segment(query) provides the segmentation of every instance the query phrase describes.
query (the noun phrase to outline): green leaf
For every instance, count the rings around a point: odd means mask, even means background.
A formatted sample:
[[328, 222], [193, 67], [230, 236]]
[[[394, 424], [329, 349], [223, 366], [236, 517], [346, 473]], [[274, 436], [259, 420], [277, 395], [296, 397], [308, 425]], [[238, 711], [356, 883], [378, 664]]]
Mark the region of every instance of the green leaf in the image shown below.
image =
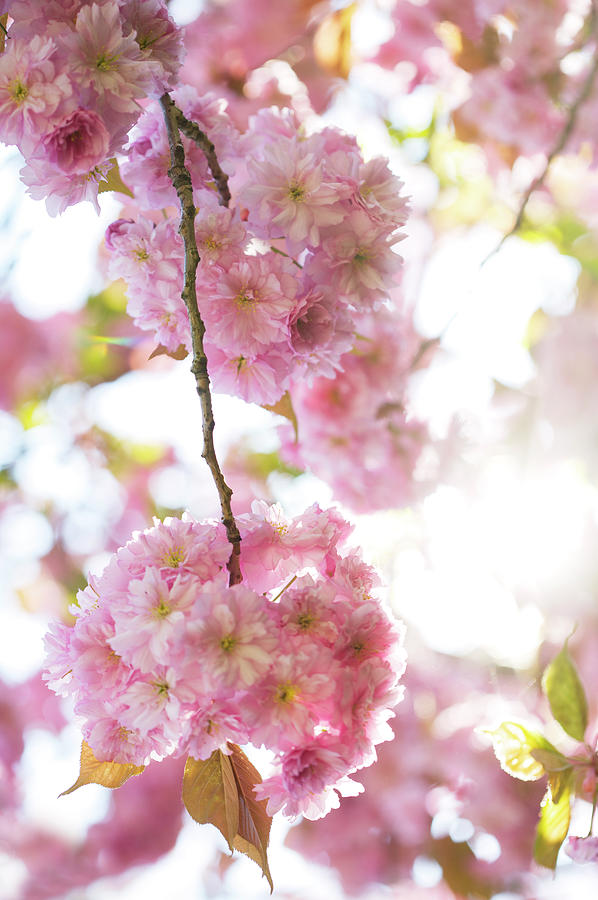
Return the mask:
[[232, 852], [239, 825], [239, 804], [235, 779], [229, 757], [217, 748], [207, 760], [198, 760], [188, 756], [184, 771], [182, 797], [185, 806], [192, 818], [200, 824], [213, 824], [222, 834]]
[[113, 191], [122, 193], [132, 198], [135, 196], [130, 188], [124, 184], [121, 177], [119, 167], [115, 158], [110, 160], [112, 167], [107, 173], [104, 180], [99, 183], [98, 189], [98, 193]]
[[95, 783], [113, 789], [120, 787], [132, 776], [141, 774], [144, 770], [145, 766], [137, 766], [130, 764], [121, 764], [109, 761], [101, 761], [97, 760], [90, 746], [84, 741], [81, 748], [80, 765], [80, 775], [74, 784], [58, 796], [64, 796], [87, 784]]
[[486, 731], [492, 738], [495, 753], [503, 769], [511, 775], [521, 780], [527, 781], [540, 779], [546, 772], [542, 763], [533, 755], [533, 751], [545, 750], [557, 753], [556, 748], [539, 733], [530, 731], [518, 722], [504, 722], [495, 731]]
[[531, 751], [531, 755], [542, 765], [548, 775], [548, 781], [551, 797], [554, 803], [558, 803], [563, 791], [568, 785], [573, 769], [567, 758], [558, 751], [537, 748]]
[[542, 681], [542, 688], [549, 702], [552, 714], [567, 734], [579, 741], [583, 742], [588, 720], [588, 708], [587, 699], [576, 669], [569, 655], [566, 641], [564, 647], [545, 670]]
[[570, 805], [571, 797], [570, 781], [563, 787], [558, 802], [554, 802], [549, 790], [545, 796], [540, 807], [540, 819], [536, 831], [533, 855], [536, 862], [541, 865], [551, 869], [555, 868], [559, 850], [568, 832], [571, 814]]
[[260, 867], [270, 886], [271, 892], [274, 888], [267, 857], [270, 830], [272, 818], [266, 813], [266, 800], [257, 800], [254, 793], [254, 787], [262, 781], [260, 774], [237, 745], [229, 742], [228, 747], [232, 750], [230, 758], [238, 792], [239, 810], [239, 821], [238, 832], [233, 843], [235, 848], [248, 856]]

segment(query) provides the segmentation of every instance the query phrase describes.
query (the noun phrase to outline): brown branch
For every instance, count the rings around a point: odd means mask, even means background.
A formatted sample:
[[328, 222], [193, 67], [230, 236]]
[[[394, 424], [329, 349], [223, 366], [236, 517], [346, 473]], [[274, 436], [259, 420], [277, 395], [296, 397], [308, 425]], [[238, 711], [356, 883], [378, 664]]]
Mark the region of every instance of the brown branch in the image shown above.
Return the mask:
[[588, 98], [598, 73], [598, 52], [596, 52], [592, 65], [577, 96], [569, 109], [566, 123], [557, 141], [547, 157], [545, 165], [541, 173], [530, 184], [521, 201], [514, 225], [502, 238], [499, 243], [488, 255], [481, 264], [483, 266], [500, 250], [507, 239], [515, 234], [521, 227], [528, 203], [532, 195], [544, 182], [553, 159], [563, 151], [574, 129], [580, 108]]
[[221, 168], [217, 158], [214, 145], [196, 123], [187, 119], [182, 112], [173, 104], [178, 128], [184, 135], [195, 142], [203, 152], [217, 187], [220, 199], [220, 204], [225, 207], [229, 205], [231, 198], [228, 182], [228, 177]]
[[171, 164], [168, 174], [177, 193], [181, 208], [181, 217], [179, 232], [184, 239], [185, 257], [184, 285], [181, 295], [188, 311], [192, 339], [193, 359], [191, 370], [195, 377], [197, 392], [200, 398], [202, 411], [203, 447], [202, 456], [209, 467], [219, 496], [223, 523], [232, 549], [228, 564], [230, 586], [242, 582], [240, 566], [240, 535], [231, 507], [232, 491], [225, 481], [216, 456], [213, 440], [214, 422], [209, 378], [204, 344], [205, 326], [198, 309], [196, 289], [196, 272], [200, 259], [195, 236], [195, 209], [191, 176], [185, 164], [185, 154], [178, 125], [178, 109], [166, 92], [160, 99], [163, 110], [170, 150]]

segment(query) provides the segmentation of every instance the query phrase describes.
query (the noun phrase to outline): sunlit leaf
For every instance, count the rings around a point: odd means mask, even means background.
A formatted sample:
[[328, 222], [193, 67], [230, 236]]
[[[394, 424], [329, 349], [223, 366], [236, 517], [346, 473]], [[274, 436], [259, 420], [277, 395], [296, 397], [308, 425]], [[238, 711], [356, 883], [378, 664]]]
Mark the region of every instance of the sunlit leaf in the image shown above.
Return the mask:
[[295, 439], [296, 443], [298, 440], [298, 424], [291, 397], [288, 391], [273, 405], [262, 405], [263, 408], [269, 411], [287, 418], [293, 426]]
[[542, 688], [549, 702], [552, 714], [567, 734], [579, 741], [583, 741], [588, 721], [588, 708], [587, 699], [576, 669], [570, 657], [566, 642], [564, 647], [545, 670], [542, 681]]
[[237, 786], [230, 759], [218, 749], [206, 760], [198, 760], [188, 756], [184, 771], [182, 797], [185, 806], [194, 820], [201, 824], [212, 824], [221, 832], [232, 852], [239, 825], [239, 804]]
[[554, 803], [558, 803], [563, 791], [568, 784], [573, 770], [571, 764], [565, 756], [557, 751], [538, 748], [531, 751], [531, 755], [541, 764], [548, 775], [548, 783], [552, 799]]
[[98, 761], [89, 745], [84, 741], [81, 748], [80, 765], [80, 774], [75, 783], [68, 789], [62, 792], [59, 796], [64, 796], [87, 784], [98, 784], [113, 789], [120, 787], [131, 777], [142, 773], [145, 767], [131, 764], [122, 764], [109, 761]]
[[353, 61], [351, 39], [351, 31], [352, 19], [357, 5], [353, 3], [343, 8], [335, 11], [326, 16], [320, 24], [314, 36], [313, 44], [315, 57], [320, 66], [332, 74], [342, 78], [347, 78]]
[[270, 830], [272, 818], [266, 813], [266, 800], [256, 800], [253, 788], [262, 781], [260, 774], [237, 745], [229, 742], [231, 752], [230, 759], [238, 791], [239, 809], [239, 820], [238, 833], [234, 841], [234, 847], [248, 856], [259, 865], [273, 892], [273, 884], [267, 857]]
[[568, 832], [571, 814], [570, 805], [571, 795], [569, 785], [566, 785], [560, 794], [558, 802], [553, 802], [550, 791], [545, 795], [540, 808], [540, 820], [537, 827], [534, 848], [534, 860], [539, 864], [551, 869], [555, 868], [559, 850]]
[[108, 172], [104, 180], [99, 183], [98, 189], [98, 193], [113, 191], [122, 193], [132, 198], [135, 196], [130, 188], [124, 184], [121, 177], [119, 167], [117, 162], [114, 158], [110, 160], [112, 167]]
[[162, 355], [165, 355], [177, 360], [183, 360], [189, 355], [188, 351], [184, 344], [180, 344], [174, 351], [169, 351], [164, 345], [158, 345], [149, 356], [149, 360]]
[[521, 780], [536, 780], [546, 774], [545, 769], [541, 762], [531, 752], [539, 749], [557, 752], [553, 745], [540, 734], [527, 729], [519, 723], [513, 722], [504, 722], [496, 730], [487, 732], [492, 738], [495, 753], [503, 769], [513, 776]]

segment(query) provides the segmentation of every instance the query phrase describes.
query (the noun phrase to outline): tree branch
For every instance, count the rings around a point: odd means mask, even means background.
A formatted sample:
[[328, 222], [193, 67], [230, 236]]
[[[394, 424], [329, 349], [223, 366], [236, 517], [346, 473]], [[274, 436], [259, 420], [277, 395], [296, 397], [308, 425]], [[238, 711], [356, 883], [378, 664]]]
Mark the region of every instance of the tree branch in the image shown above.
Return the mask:
[[507, 239], [515, 234], [521, 227], [528, 203], [532, 195], [544, 182], [553, 159], [563, 151], [574, 129], [580, 108], [588, 98], [598, 73], [598, 53], [596, 53], [591, 67], [576, 98], [569, 109], [567, 120], [565, 126], [561, 132], [557, 141], [547, 157], [545, 165], [541, 173], [532, 181], [522, 199], [519, 208], [515, 221], [511, 229], [504, 235], [495, 249], [491, 251], [481, 264], [483, 266], [500, 250]]
[[195, 142], [203, 152], [217, 187], [220, 199], [220, 205], [228, 207], [231, 197], [228, 185], [228, 177], [221, 168], [217, 158], [214, 145], [196, 123], [187, 119], [182, 112], [173, 104], [179, 130], [187, 137]]
[[209, 467], [219, 496], [223, 522], [232, 549], [228, 564], [230, 586], [242, 582], [240, 566], [240, 535], [231, 507], [232, 491], [225, 481], [216, 456], [213, 440], [214, 423], [210, 385], [204, 346], [205, 326], [198, 309], [196, 289], [196, 272], [200, 259], [195, 236], [195, 209], [191, 176], [185, 164], [185, 155], [178, 124], [179, 110], [166, 92], [160, 99], [166, 125], [171, 159], [171, 165], [168, 174], [177, 193], [181, 208], [181, 218], [179, 232], [184, 239], [185, 253], [184, 285], [181, 295], [188, 312], [192, 339], [193, 359], [191, 370], [195, 377], [197, 392], [200, 398], [202, 411], [203, 447], [202, 455]]

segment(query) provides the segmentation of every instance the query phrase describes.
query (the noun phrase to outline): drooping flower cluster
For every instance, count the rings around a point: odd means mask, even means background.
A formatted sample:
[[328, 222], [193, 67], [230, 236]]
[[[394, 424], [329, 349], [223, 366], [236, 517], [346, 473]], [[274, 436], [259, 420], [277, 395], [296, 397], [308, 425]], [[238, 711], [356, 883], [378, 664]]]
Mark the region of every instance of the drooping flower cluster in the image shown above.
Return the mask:
[[226, 565], [230, 550], [222, 525], [185, 518], [165, 520], [138, 534], [116, 553], [102, 574], [79, 593], [74, 628], [57, 624], [48, 637], [48, 679], [55, 690], [74, 697], [76, 713], [84, 717], [83, 734], [97, 758], [138, 765], [173, 754], [205, 759], [218, 747], [226, 753], [227, 741], [264, 745], [276, 754], [276, 770], [258, 789], [260, 798], [269, 798], [268, 811], [317, 818], [339, 804], [337, 794], [356, 794], [361, 788], [347, 776], [374, 760], [376, 744], [393, 736], [387, 722], [402, 694], [398, 682], [405, 666], [401, 631], [372, 594], [379, 578], [355, 551], [338, 552], [351, 528], [334, 510], [322, 511], [315, 505], [295, 519], [286, 519], [279, 508], [257, 502], [252, 513], [240, 517], [243, 583], [229, 588]]
[[301, 822], [289, 832], [286, 843], [309, 860], [325, 861], [338, 872], [347, 896], [376, 896], [375, 884], [393, 885], [388, 894], [404, 898], [417, 857], [436, 861], [444, 877], [442, 882], [454, 886], [455, 866], [458, 872], [459, 896], [481, 896], [502, 891], [519, 892], [526, 880], [537, 818], [534, 801], [539, 804], [543, 788], [515, 781], [496, 767], [491, 750], [474, 728], [491, 719], [497, 709], [520, 710], [520, 682], [505, 672], [491, 688], [487, 673], [480, 667], [437, 654], [432, 657], [416, 650], [404, 678], [405, 694], [400, 716], [392, 723], [396, 739], [380, 748], [378, 764], [363, 774], [364, 794], [344, 802], [338, 812], [326, 822]]
[[84, 198], [97, 204], [98, 189], [112, 166], [112, 158], [123, 149], [128, 132], [140, 115], [139, 99], [160, 94], [174, 84], [182, 58], [182, 39], [162, 0], [100, 0], [94, 3], [81, 0], [38, 2], [34, 0], [16, 0], [9, 6], [13, 22], [9, 30], [6, 49], [0, 58], [0, 137], [7, 143], [15, 143], [28, 161], [21, 174], [34, 199], [47, 198], [47, 208], [52, 216]]
[[[187, 164], [193, 180], [196, 207], [196, 236], [201, 260], [198, 272], [198, 305], [207, 330], [206, 351], [215, 388], [258, 403], [274, 404], [293, 382], [318, 375], [331, 377], [340, 367], [340, 358], [354, 344], [357, 314], [378, 307], [394, 285], [402, 261], [393, 248], [403, 235], [397, 229], [404, 224], [407, 208], [400, 182], [380, 157], [364, 163], [355, 140], [332, 127], [306, 137], [292, 115], [269, 109], [252, 118], [244, 135], [239, 133], [226, 113], [225, 104], [211, 95], [198, 96], [192, 88], [182, 87], [172, 94], [177, 106], [213, 141], [221, 167], [231, 175], [232, 208], [220, 207], [204, 152], [189, 138], [184, 138]], [[189, 328], [181, 296], [183, 247], [173, 219], [160, 220], [155, 211], [169, 207], [178, 220], [176, 195], [168, 176], [169, 152], [161, 109], [150, 106], [140, 120], [121, 171], [144, 214], [136, 219], [120, 219], [108, 229], [107, 245], [112, 254], [111, 275], [128, 280], [131, 312], [140, 328], [154, 331], [159, 342], [170, 351], [190, 346]]]
[[296, 383], [291, 390], [293, 408], [297, 418], [300, 441], [296, 442], [293, 431], [287, 424], [281, 428], [283, 458], [300, 467], [308, 467], [331, 486], [339, 500], [356, 510], [363, 512], [410, 504], [424, 487], [413, 476], [423, 449], [431, 443], [427, 425], [409, 414], [406, 394], [412, 366], [418, 355], [421, 340], [412, 329], [407, 315], [384, 307], [372, 314], [360, 316], [358, 324], [359, 336], [353, 350], [341, 357], [342, 370], [330, 378], [319, 377], [312, 384]]

